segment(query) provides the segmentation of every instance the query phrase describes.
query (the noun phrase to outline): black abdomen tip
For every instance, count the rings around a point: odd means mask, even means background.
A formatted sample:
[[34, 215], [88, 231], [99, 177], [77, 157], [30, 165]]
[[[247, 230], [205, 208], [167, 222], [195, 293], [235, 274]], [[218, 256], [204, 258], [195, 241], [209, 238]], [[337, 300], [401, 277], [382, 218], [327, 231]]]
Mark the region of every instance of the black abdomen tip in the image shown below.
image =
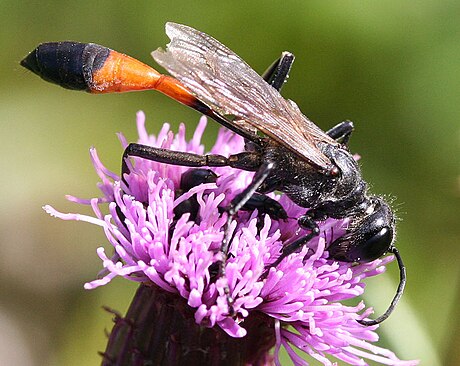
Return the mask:
[[28, 69], [36, 74], [39, 74], [40, 72], [37, 61], [37, 52], [38, 48], [37, 48], [30, 53], [22, 60], [21, 59], [20, 65]]
[[41, 44], [20, 62], [21, 65], [33, 72], [45, 80], [59, 85], [68, 89], [89, 91], [92, 80], [92, 73], [103, 65], [110, 52], [108, 48], [92, 44], [64, 41], [66, 42], [53, 42]]

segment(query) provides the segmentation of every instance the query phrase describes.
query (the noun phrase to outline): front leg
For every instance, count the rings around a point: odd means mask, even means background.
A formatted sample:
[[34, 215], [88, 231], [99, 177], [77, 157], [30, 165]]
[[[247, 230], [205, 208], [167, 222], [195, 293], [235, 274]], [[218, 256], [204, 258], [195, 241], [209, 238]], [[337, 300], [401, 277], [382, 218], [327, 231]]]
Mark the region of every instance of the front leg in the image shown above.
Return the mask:
[[299, 226], [310, 231], [308, 234], [283, 247], [280, 255], [267, 269], [274, 267], [280, 264], [283, 259], [302, 248], [305, 245], [312, 239], [319, 235], [320, 231], [317, 221], [324, 221], [327, 217], [322, 213], [313, 209], [311, 209], [304, 215], [299, 218], [298, 221]]

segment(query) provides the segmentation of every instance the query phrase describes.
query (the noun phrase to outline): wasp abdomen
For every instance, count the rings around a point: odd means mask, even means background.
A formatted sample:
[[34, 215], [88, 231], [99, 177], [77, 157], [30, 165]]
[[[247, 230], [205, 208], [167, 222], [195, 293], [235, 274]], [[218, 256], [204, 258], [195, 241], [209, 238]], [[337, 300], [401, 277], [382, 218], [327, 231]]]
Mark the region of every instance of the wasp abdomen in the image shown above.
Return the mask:
[[67, 89], [91, 91], [93, 79], [93, 73], [103, 67], [104, 64], [109, 55], [111, 50], [105, 47], [90, 43], [82, 43], [67, 41], [62, 42], [53, 42], [41, 44], [35, 49], [25, 58], [21, 61], [21, 65], [38, 75], [45, 80], [59, 85]]
[[40, 45], [25, 58], [21, 61], [21, 65], [35, 73], [45, 80], [59, 85], [67, 89], [84, 90], [93, 93], [106, 93], [156, 89], [168, 95], [173, 94], [178, 100], [190, 106], [197, 100], [182, 85], [172, 78], [163, 76], [151, 67], [129, 56], [96, 44], [65, 41], [61, 42], [44, 43]]

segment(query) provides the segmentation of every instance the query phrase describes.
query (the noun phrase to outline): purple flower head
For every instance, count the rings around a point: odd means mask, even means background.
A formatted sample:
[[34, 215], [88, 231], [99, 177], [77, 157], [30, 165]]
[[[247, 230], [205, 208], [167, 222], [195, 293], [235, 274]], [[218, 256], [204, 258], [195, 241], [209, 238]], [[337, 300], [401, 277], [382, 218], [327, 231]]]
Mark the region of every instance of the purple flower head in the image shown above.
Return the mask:
[[[245, 319], [256, 312], [270, 319], [276, 340], [275, 361], [279, 365], [278, 353], [284, 346], [295, 365], [309, 365], [294, 350], [299, 350], [327, 365], [333, 365], [328, 356], [355, 365], [366, 365], [365, 358], [387, 365], [416, 365], [416, 361], [400, 361], [391, 351], [372, 345], [379, 339], [375, 331], [378, 326], [367, 327], [356, 322], [372, 314], [372, 309], [366, 309], [362, 301], [355, 306], [345, 306], [340, 301], [359, 297], [364, 291], [363, 279], [382, 273], [393, 257], [389, 256], [368, 263], [356, 265], [327, 259], [327, 245], [345, 232], [347, 221], [329, 219], [320, 223], [321, 234], [300, 251], [289, 256], [263, 276], [264, 271], [277, 257], [285, 244], [306, 233], [299, 228], [296, 219], [306, 211], [295, 204], [285, 195], [270, 195], [284, 207], [288, 215], [287, 220], [273, 220], [267, 215], [258, 215], [257, 211], [240, 211], [230, 225], [231, 242], [224, 277], [216, 275], [216, 264], [222, 259], [220, 250], [227, 216], [223, 209], [249, 184], [254, 173], [225, 167], [213, 168], [218, 177], [216, 183], [204, 183], [184, 192], [180, 190], [181, 175], [190, 168], [159, 163], [139, 158], [131, 158], [128, 162], [129, 174], [125, 174], [124, 180], [104, 167], [98, 157], [95, 149], [90, 149], [91, 159], [101, 181], [98, 185], [103, 197], [86, 200], [68, 196], [69, 201], [91, 205], [95, 216], [61, 213], [49, 206], [44, 206], [47, 212], [62, 219], [87, 221], [102, 227], [115, 254], [108, 254], [102, 246], [97, 251], [104, 268], [97, 279], [84, 285], [87, 290], [107, 284], [117, 275], [136, 282], [153, 284], [165, 291], [181, 295], [193, 311], [196, 324], [207, 327], [218, 326], [233, 338], [246, 337]], [[202, 118], [191, 140], [186, 141], [184, 125], [180, 125], [178, 134], [172, 132], [166, 123], [156, 137], [145, 132], [145, 115], [140, 111], [136, 117], [140, 144], [199, 154], [205, 153], [201, 140], [207, 121]], [[210, 153], [226, 155], [244, 151], [244, 140], [240, 137], [222, 128]], [[177, 217], [174, 210], [177, 206], [195, 196], [198, 204], [197, 219], [192, 220], [190, 212]], [[234, 301], [233, 308], [238, 317], [229, 315], [227, 287]], [[129, 144], [121, 133], [119, 137], [124, 148]], [[101, 212], [100, 205], [108, 205], [108, 215]]]

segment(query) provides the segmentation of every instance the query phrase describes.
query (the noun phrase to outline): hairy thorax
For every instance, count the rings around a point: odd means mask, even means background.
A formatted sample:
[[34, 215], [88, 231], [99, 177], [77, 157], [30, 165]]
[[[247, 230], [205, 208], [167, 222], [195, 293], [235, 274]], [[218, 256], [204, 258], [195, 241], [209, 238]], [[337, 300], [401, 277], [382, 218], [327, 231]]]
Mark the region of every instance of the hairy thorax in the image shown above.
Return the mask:
[[358, 166], [355, 160], [348, 150], [340, 146], [321, 145], [323, 152], [339, 170], [339, 174], [335, 176], [329, 176], [319, 171], [308, 162], [280, 145], [272, 143], [266, 149], [265, 158], [275, 162], [275, 167], [259, 191], [265, 193], [279, 190], [287, 194], [294, 202], [303, 207], [315, 209], [319, 203], [327, 211], [336, 211], [337, 207], [347, 208], [357, 205], [364, 200], [367, 188], [366, 183], [362, 180]]

